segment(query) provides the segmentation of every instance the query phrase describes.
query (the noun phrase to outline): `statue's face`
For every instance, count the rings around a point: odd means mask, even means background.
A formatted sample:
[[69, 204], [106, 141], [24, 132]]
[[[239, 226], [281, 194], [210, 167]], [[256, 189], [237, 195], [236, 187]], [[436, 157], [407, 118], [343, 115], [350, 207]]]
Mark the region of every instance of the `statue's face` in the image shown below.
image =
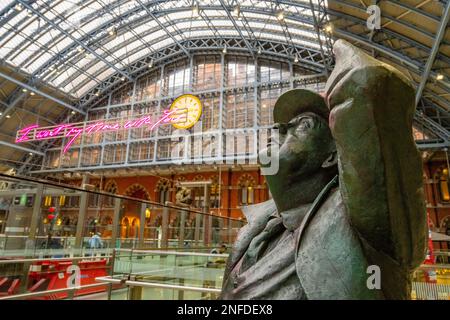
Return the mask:
[[323, 164], [335, 149], [334, 142], [327, 121], [314, 113], [308, 112], [299, 115], [287, 123], [278, 123], [273, 126], [279, 130], [279, 141], [272, 140], [270, 144], [279, 144], [279, 169], [276, 175], [280, 177], [297, 177], [314, 173], [321, 169]]

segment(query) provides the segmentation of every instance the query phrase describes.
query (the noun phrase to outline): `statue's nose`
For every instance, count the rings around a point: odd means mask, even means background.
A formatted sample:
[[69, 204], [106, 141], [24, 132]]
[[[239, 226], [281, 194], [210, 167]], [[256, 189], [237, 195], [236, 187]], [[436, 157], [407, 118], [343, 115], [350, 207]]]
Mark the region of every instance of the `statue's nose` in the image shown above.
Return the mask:
[[279, 132], [279, 134], [283, 134], [283, 135], [287, 133], [287, 125], [285, 124], [280, 123], [276, 123], [273, 125], [273, 129], [277, 129]]

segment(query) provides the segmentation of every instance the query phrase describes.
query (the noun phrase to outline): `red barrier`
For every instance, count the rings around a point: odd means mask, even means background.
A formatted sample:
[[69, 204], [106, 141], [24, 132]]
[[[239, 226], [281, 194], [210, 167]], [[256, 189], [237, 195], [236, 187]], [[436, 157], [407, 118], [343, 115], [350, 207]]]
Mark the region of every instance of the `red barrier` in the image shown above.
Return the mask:
[[[69, 260], [52, 261], [42, 261], [35, 263], [30, 267], [29, 278], [30, 285], [29, 290], [30, 292], [34, 292], [67, 288], [67, 284], [71, 273], [68, 273], [68, 269], [73, 263]], [[102, 259], [100, 260], [89, 260], [81, 261], [77, 264], [80, 269], [80, 281], [79, 285], [82, 286], [97, 283], [94, 278], [99, 277], [107, 276], [107, 259]], [[77, 296], [102, 292], [106, 290], [106, 286], [95, 287], [76, 290], [74, 295]], [[68, 292], [61, 292], [38, 297], [29, 298], [35, 300], [44, 300], [63, 299], [68, 297]], [[46, 283], [49, 285], [44, 285]]]
[[[8, 289], [4, 291], [0, 291], [0, 296], [6, 296], [16, 294], [19, 287], [20, 281], [20, 279], [18, 278], [9, 279], [6, 277], [1, 280], [0, 281], [0, 286], [4, 286], [5, 287], [1, 289], [6, 289], [6, 288]], [[11, 283], [9, 284], [8, 285], [8, 280], [11, 280]]]

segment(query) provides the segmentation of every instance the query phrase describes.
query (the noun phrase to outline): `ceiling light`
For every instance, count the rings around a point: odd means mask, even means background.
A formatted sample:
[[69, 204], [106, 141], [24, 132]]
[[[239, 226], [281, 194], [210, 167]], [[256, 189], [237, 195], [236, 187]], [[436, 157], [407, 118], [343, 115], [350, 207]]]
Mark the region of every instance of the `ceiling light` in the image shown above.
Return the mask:
[[8, 118], [8, 119], [12, 117], [8, 114], [7, 116], [6, 114], [6, 118]]
[[2, 114], [2, 112], [0, 112], [0, 117]]
[[198, 4], [195, 4], [192, 9], [192, 12], [194, 16], [197, 16], [199, 13], [199, 8]]
[[115, 27], [113, 27], [109, 29], [108, 32], [110, 36], [112, 36], [116, 35], [117, 32], [116, 31]]
[[77, 113], [75, 111], [71, 111], [71, 114], [74, 115]]
[[95, 95], [98, 96], [100, 95], [99, 92], [96, 92]]
[[121, 81], [125, 81], [125, 77], [123, 77], [122, 76]]
[[261, 46], [260, 48], [259, 46], [257, 53], [257, 54], [261, 54], [262, 52]]
[[263, 108], [265, 109], [267, 106], [266, 104], [263, 104], [262, 107]]
[[30, 95], [33, 96], [36, 94], [34, 92], [30, 92]]
[[281, 12], [278, 12], [277, 17], [277, 19], [281, 21], [282, 20], [284, 19], [284, 15], [283, 11], [279, 11]]
[[148, 67], [151, 68], [152, 68], [154, 63], [153, 58], [149, 63]]
[[240, 7], [238, 4], [234, 9], [233, 11], [234, 15], [236, 15], [239, 19], [240, 15]]
[[297, 55], [296, 56], [295, 54], [294, 63], [298, 63], [299, 61], [299, 59]]
[[20, 3], [19, 3], [15, 5], [15, 10], [20, 11], [23, 9], [23, 5]]
[[25, 87], [24, 89], [23, 87], [22, 92], [24, 92], [24, 93], [28, 91]]
[[333, 31], [333, 27], [330, 25], [326, 25], [325, 30], [327, 33], [331, 33]]
[[442, 74], [437, 74], [436, 79], [437, 80], [443, 80], [444, 79], [444, 75]]
[[77, 52], [81, 52], [80, 53], [84, 51], [84, 48], [80, 47], [79, 46], [77, 50], [79, 51]]
[[226, 54], [227, 52], [227, 48], [228, 47], [224, 46], [223, 53]]
[[29, 155], [32, 156], [34, 154], [31, 152], [29, 152]]
[[32, 11], [28, 10], [27, 12], [27, 16], [30, 17], [33, 15]]

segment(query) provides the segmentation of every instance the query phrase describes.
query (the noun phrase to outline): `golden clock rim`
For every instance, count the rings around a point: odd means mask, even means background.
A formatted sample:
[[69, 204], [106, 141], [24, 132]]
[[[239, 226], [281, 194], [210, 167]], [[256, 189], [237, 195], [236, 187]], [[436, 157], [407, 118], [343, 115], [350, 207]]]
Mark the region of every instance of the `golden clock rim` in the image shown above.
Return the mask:
[[172, 127], [173, 126], [178, 129], [188, 129], [192, 127], [197, 123], [200, 118], [201, 117], [203, 108], [201, 100], [196, 96], [192, 94], [183, 94], [176, 98], [172, 103], [169, 109], [170, 110], [172, 109], [179, 99], [180, 100], [186, 97], [191, 97], [197, 101], [199, 105], [199, 110], [198, 114], [192, 124], [183, 126], [178, 124], [172, 123]]

